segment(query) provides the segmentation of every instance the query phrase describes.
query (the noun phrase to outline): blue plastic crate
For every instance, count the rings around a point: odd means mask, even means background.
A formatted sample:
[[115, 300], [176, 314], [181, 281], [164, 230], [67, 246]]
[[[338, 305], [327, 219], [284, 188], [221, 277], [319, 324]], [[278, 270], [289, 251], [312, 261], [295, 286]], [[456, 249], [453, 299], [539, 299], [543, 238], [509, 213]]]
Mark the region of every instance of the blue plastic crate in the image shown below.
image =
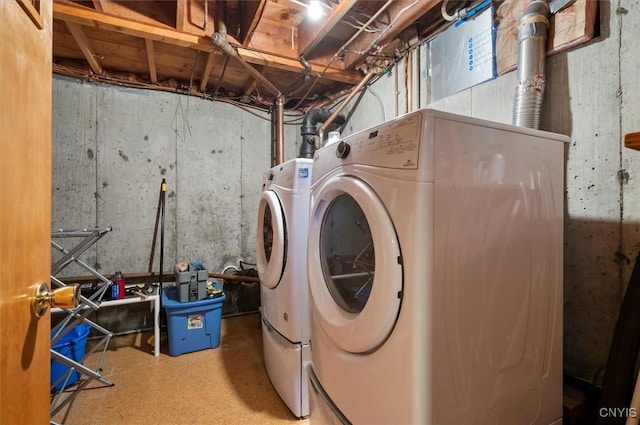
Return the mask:
[[[86, 345], [91, 328], [90, 325], [82, 323], [77, 325], [55, 343], [51, 347], [53, 350], [66, 357], [82, 364], [85, 353]], [[52, 386], [51, 390], [56, 392], [75, 383], [80, 377], [80, 373], [66, 365], [51, 359], [50, 380]]]
[[162, 295], [162, 304], [166, 311], [169, 348], [169, 355], [178, 356], [182, 354], [220, 346], [220, 332], [223, 303], [225, 299], [224, 295], [215, 298], [189, 302], [180, 302], [175, 287], [164, 288]]

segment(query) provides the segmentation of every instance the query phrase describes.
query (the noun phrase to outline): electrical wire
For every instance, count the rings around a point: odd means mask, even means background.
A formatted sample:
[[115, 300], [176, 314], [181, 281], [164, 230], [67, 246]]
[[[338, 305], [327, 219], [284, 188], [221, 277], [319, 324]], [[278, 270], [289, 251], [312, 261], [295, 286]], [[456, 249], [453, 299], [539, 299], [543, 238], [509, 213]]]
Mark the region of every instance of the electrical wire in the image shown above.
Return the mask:
[[368, 51], [375, 47], [380, 39], [382, 38], [387, 31], [391, 29], [397, 20], [407, 11], [417, 4], [421, 0], [414, 0], [414, 2], [400, 10], [397, 14], [384, 30], [382, 30], [374, 40], [370, 44], [369, 49], [365, 51], [352, 52], [361, 55], [367, 55]]
[[[367, 23], [342, 46], [336, 52], [331, 59], [326, 65], [323, 70], [316, 78], [310, 86], [307, 91], [296, 105], [292, 109], [297, 109], [307, 98], [307, 97], [319, 79], [322, 78], [332, 63], [341, 57], [341, 53], [345, 51], [346, 47], [352, 42], [360, 32], [360, 31], [364, 31], [364, 27], [375, 21], [376, 18], [385, 10], [387, 6], [391, 4], [392, 0], [388, 0], [388, 1], [383, 7], [379, 9], [377, 13], [371, 17]], [[413, 4], [418, 3], [416, 2], [420, 0], [415, 0]], [[407, 7], [400, 12], [402, 14]]]
[[[56, 63], [52, 64], [53, 72], [91, 82], [102, 83], [107, 83], [112, 85], [132, 88], [137, 89], [145, 89], [187, 95], [189, 94], [177, 88], [165, 87], [149, 83], [126, 80], [126, 81], [104, 75], [88, 74]], [[251, 108], [263, 113], [269, 113], [268, 109], [250, 105], [224, 98], [215, 98], [204, 93], [202, 94], [191, 94], [193, 96], [201, 98], [205, 100], [224, 102], [237, 107], [261, 119], [269, 121], [269, 119], [254, 112]]]
[[[340, 48], [334, 55], [332, 59], [329, 63], [332, 63], [336, 58], [340, 56], [343, 51], [353, 42], [364, 28], [364, 26], [360, 30], [353, 35], [348, 41], [343, 44]], [[371, 23], [381, 14], [392, 4], [393, 0], [388, 0], [369, 20], [365, 25], [369, 25]]]
[[358, 107], [362, 99], [366, 93], [367, 91], [367, 87], [369, 86], [365, 86], [364, 89], [361, 90], [360, 94], [351, 108], [348, 113], [343, 124], [339, 127], [338, 131], [341, 133], [345, 130], [344, 129], [350, 120], [353, 114]]
[[323, 70], [320, 74], [316, 76], [316, 78], [312, 83], [307, 91], [296, 105], [289, 109], [296, 109], [304, 102], [311, 91], [319, 79], [323, 77], [329, 67], [333, 62], [335, 59], [331, 58], [333, 59], [327, 63]]
[[[365, 24], [361, 22], [354, 18], [350, 18], [355, 22], [350, 22], [345, 19], [344, 19], [340, 22], [355, 29], [359, 29]], [[382, 31], [379, 29], [368, 26], [362, 31], [366, 32], [371, 33]]]
[[213, 93], [213, 97], [215, 98], [217, 96], [218, 92], [223, 80], [226, 70], [230, 57], [229, 55], [226, 55], [222, 70], [215, 89]]
[[[389, 24], [389, 19], [386, 20], [388, 21], [382, 21], [378, 19], [379, 14], [376, 14], [374, 18], [370, 23], [374, 23], [385, 26]], [[368, 19], [371, 19], [373, 15], [358, 11], [354, 13], [362, 16]], [[387, 18], [389, 17], [388, 15]]]
[[378, 93], [375, 92], [371, 87], [372, 86], [368, 86], [367, 88], [370, 93], [376, 98], [379, 104], [382, 114], [382, 118], [381, 122], [386, 122], [384, 104], [381, 98]]

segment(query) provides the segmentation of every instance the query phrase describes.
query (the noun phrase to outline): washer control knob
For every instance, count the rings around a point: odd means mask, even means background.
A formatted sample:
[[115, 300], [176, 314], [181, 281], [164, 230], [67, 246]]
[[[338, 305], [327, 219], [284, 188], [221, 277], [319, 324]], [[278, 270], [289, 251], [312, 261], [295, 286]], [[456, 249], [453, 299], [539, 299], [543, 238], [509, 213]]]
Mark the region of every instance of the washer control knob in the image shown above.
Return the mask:
[[350, 151], [350, 146], [347, 142], [341, 141], [340, 141], [336, 149], [336, 156], [341, 159], [345, 158], [349, 155]]

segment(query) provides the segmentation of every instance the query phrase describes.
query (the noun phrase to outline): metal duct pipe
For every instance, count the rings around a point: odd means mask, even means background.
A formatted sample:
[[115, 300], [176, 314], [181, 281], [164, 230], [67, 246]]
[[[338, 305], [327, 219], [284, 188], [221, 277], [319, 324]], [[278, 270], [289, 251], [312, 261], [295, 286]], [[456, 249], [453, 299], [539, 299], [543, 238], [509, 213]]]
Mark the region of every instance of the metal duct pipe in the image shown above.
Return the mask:
[[514, 103], [513, 116], [513, 124], [538, 130], [545, 86], [545, 62], [547, 39], [547, 35], [551, 13], [548, 1], [544, 0], [535, 0], [530, 3], [522, 17], [518, 21], [518, 81]]
[[284, 96], [274, 85], [252, 66], [242, 58], [226, 39], [226, 33], [215, 32], [211, 37], [213, 43], [229, 56], [233, 57], [240, 62], [241, 65], [246, 68], [253, 77], [264, 85], [276, 98], [277, 119], [276, 150], [275, 154], [276, 162], [283, 163], [284, 129]]

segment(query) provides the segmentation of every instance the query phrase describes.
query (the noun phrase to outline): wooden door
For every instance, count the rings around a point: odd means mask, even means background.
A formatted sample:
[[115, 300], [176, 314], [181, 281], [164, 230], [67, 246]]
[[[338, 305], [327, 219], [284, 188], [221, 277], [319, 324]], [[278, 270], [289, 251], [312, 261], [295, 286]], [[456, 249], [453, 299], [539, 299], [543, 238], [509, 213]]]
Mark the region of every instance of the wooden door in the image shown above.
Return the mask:
[[52, 11], [51, 0], [0, 0], [0, 424], [49, 424], [50, 352], [50, 311], [38, 320], [33, 313], [30, 300], [38, 281], [49, 282], [51, 255], [50, 247], [51, 181]]

